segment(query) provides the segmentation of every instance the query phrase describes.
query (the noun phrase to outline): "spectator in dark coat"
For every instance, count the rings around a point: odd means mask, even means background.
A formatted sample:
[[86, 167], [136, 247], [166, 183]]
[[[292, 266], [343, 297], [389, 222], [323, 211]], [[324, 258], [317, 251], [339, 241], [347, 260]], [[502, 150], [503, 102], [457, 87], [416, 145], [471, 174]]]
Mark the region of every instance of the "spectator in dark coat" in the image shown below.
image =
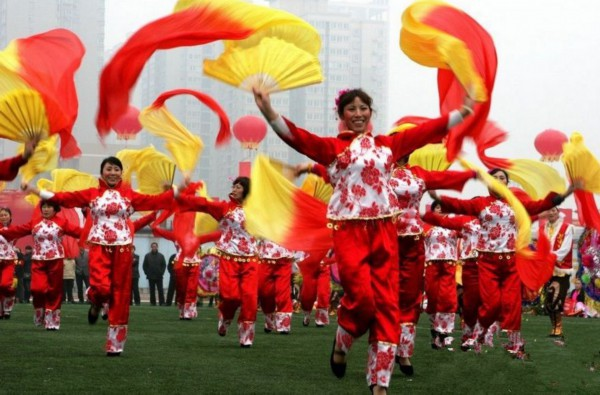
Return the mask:
[[163, 306], [165, 301], [164, 300], [163, 277], [166, 270], [166, 261], [164, 255], [158, 251], [158, 244], [154, 241], [151, 245], [151, 251], [145, 255], [143, 263], [143, 270], [149, 282], [150, 300], [151, 305], [156, 306], [156, 297], [155, 290], [158, 290], [158, 297], [159, 305]]

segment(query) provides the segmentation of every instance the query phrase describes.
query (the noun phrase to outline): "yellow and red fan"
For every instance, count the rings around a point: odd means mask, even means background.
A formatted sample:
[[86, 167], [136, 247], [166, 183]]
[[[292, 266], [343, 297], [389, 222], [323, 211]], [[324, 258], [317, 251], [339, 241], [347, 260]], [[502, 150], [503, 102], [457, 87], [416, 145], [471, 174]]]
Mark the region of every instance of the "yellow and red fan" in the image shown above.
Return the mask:
[[442, 144], [429, 144], [412, 152], [409, 158], [409, 164], [413, 166], [418, 166], [429, 171], [443, 171], [448, 170], [451, 165], [451, 163], [447, 161], [447, 152], [446, 147]]
[[314, 174], [308, 174], [300, 187], [301, 190], [314, 197], [324, 202], [324, 203], [328, 203], [333, 193], [333, 187], [322, 178]]
[[[73, 169], [64, 168], [62, 169], [55, 169], [50, 172], [51, 179], [46, 179], [42, 178], [37, 181], [37, 187], [41, 190], [43, 189], [55, 192], [69, 192], [83, 190], [98, 187], [99, 183], [98, 179], [92, 175]], [[27, 201], [34, 205], [36, 205], [40, 198], [30, 193], [26, 198]]]
[[123, 166], [122, 179], [125, 183], [131, 184], [131, 180], [134, 173], [138, 169], [140, 164], [139, 157], [142, 151], [137, 149], [124, 149], [117, 152], [116, 156], [121, 162]]
[[18, 142], [44, 139], [51, 135], [58, 134], [61, 138], [60, 156], [64, 158], [69, 158], [79, 155], [80, 151], [71, 133], [77, 114], [78, 105], [73, 75], [80, 65], [85, 50], [79, 38], [73, 33], [64, 29], [56, 29], [44, 33], [12, 41], [0, 54], [0, 136]]
[[[41, 173], [53, 170], [58, 166], [58, 151], [57, 147], [58, 137], [56, 134], [39, 142], [28, 162], [19, 169], [22, 179], [22, 181], [28, 183], [36, 176]], [[19, 155], [23, 153], [25, 149], [25, 145], [21, 145], [18, 151]]]
[[600, 193], [600, 164], [597, 159], [586, 146], [582, 135], [575, 131], [571, 136], [568, 142], [563, 145], [563, 149], [562, 160], [568, 175], [571, 180], [579, 180], [583, 181], [583, 186], [584, 190], [594, 193]]
[[253, 87], [259, 87], [269, 92], [281, 91], [319, 83], [323, 81], [320, 63], [317, 56], [298, 47], [294, 44], [278, 38], [265, 37], [257, 45], [250, 47], [234, 47], [224, 51], [216, 60], [204, 60], [204, 73], [225, 83], [244, 90], [251, 91]]
[[146, 149], [141, 151], [139, 158], [140, 163], [139, 167], [135, 170], [137, 179], [137, 190], [145, 194], [159, 194], [164, 192], [166, 186], [171, 185], [174, 179], [176, 168], [175, 164], [165, 155], [157, 151], [152, 146], [151, 149]]
[[[202, 236], [214, 232], [218, 230], [219, 223], [211, 216], [205, 213], [197, 212], [195, 216], [194, 225], [194, 234], [197, 236]], [[200, 186], [196, 189], [195, 194], [198, 196], [207, 198], [210, 202], [211, 199], [208, 193], [206, 186], [203, 181]]]

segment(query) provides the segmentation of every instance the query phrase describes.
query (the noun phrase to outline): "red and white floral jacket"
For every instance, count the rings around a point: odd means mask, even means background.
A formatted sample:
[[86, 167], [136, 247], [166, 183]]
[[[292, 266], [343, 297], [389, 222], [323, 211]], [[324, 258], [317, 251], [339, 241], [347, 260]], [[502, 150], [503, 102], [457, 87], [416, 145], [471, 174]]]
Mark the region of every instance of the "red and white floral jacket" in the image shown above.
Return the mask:
[[[14, 250], [14, 246], [12, 242], [7, 240], [5, 237], [0, 235], [0, 260], [13, 260], [17, 259], [17, 255]], [[8, 229], [4, 225], [0, 224], [0, 229]]]
[[271, 241], [267, 240], [261, 240], [258, 244], [258, 254], [261, 259], [275, 260], [282, 259], [294, 259], [295, 255], [294, 251], [289, 250], [284, 247], [277, 244]]
[[458, 256], [457, 247], [458, 241], [457, 232], [453, 230], [444, 228], [437, 226], [432, 227], [426, 232], [424, 241], [425, 259], [426, 262], [437, 261], [456, 261]]
[[51, 219], [43, 219], [34, 221], [24, 224], [1, 229], [0, 234], [8, 239], [13, 240], [32, 234], [34, 243], [32, 257], [33, 260], [51, 260], [63, 258], [65, 256], [62, 242], [62, 238], [65, 234], [79, 239], [82, 228], [77, 224], [73, 224], [61, 217], [54, 217]]
[[475, 171], [429, 171], [417, 166], [406, 165], [402, 167], [396, 166], [393, 171], [390, 183], [397, 197], [400, 210], [400, 215], [397, 222], [397, 231], [399, 236], [416, 235], [423, 233], [424, 229], [423, 222], [420, 217], [419, 213], [420, 203], [424, 192], [428, 190], [445, 189], [452, 189], [460, 191], [468, 180], [475, 177]]
[[433, 225], [455, 230], [459, 233], [458, 248], [458, 259], [462, 261], [470, 259], [474, 259], [478, 257], [477, 248], [481, 227], [478, 219], [474, 216], [447, 214], [449, 215], [441, 215], [429, 211], [423, 217], [426, 222]]

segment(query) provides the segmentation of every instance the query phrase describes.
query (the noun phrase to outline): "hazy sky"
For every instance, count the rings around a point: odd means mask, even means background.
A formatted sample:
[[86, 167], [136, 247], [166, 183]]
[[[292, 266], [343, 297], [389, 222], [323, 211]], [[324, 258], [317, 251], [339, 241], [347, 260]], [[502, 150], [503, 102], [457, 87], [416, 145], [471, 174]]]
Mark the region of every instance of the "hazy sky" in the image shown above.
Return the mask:
[[[533, 141], [538, 133], [549, 128], [558, 129], [568, 134], [576, 130], [583, 134], [590, 149], [598, 155], [597, 129], [600, 125], [600, 44], [600, 30], [597, 25], [600, 17], [600, 2], [596, 0], [576, 0], [567, 2], [560, 0], [457, 0], [449, 3], [466, 12], [481, 24], [493, 37], [498, 55], [498, 70], [490, 117], [511, 133], [509, 141], [490, 153], [500, 156], [537, 159], [540, 155], [534, 150]], [[437, 116], [437, 95], [435, 70], [426, 68], [411, 61], [399, 50], [398, 39], [402, 11], [413, 1], [401, 0], [390, 0], [392, 28], [390, 34], [390, 116], [388, 124], [406, 114]], [[176, 0], [107, 0], [107, 21], [106, 42], [108, 48], [115, 46], [142, 25], [171, 11]], [[562, 164], [553, 164], [555, 168], [562, 172]], [[467, 155], [472, 149], [467, 145]]]

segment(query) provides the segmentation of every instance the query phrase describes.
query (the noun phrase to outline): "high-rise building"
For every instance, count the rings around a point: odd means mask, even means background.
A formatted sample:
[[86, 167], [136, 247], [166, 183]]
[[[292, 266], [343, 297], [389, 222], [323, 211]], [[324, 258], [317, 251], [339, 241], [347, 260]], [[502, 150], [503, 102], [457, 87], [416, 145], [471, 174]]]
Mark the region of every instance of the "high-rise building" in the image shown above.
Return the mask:
[[[335, 135], [338, 130], [338, 122], [334, 107], [334, 100], [341, 89], [361, 87], [373, 97], [375, 113], [373, 120], [375, 130], [385, 130], [387, 117], [388, 73], [389, 0], [272, 0], [259, 3], [290, 12], [304, 19], [316, 28], [321, 35], [322, 46], [319, 58], [323, 69], [324, 80], [321, 84], [274, 94], [272, 98], [274, 107], [302, 127], [321, 135]], [[145, 68], [138, 86], [138, 94], [142, 106], [148, 105], [161, 93], [167, 90], [184, 87], [200, 90], [216, 99], [225, 109], [233, 123], [242, 116], [249, 114], [258, 114], [252, 95], [202, 75], [202, 59], [217, 57], [223, 47], [219, 42], [208, 45], [159, 52], [155, 54]], [[238, 161], [252, 160], [256, 153], [242, 150], [234, 140], [231, 145], [222, 149], [214, 149], [214, 142], [218, 128], [218, 119], [193, 98], [178, 98], [166, 103], [167, 107], [189, 130], [200, 135], [206, 146], [194, 177], [206, 180], [210, 195], [224, 197], [229, 192], [232, 179], [238, 175]], [[259, 150], [278, 160], [293, 164], [308, 160], [285, 145], [279, 138], [269, 131]], [[152, 143], [159, 147], [163, 144], [146, 135], [141, 137], [143, 143]]]
[[[59, 27], [68, 29], [76, 33], [87, 49], [81, 65], [75, 77], [79, 102], [79, 113], [73, 132], [83, 152], [82, 158], [60, 163], [61, 167], [75, 167], [93, 174], [98, 174], [100, 161], [107, 151], [99, 142], [94, 122], [97, 105], [98, 89], [98, 79], [104, 60], [105, 0], [0, 0], [0, 47], [4, 48], [11, 40], [44, 32]], [[0, 139], [0, 157], [14, 156], [15, 144]]]

